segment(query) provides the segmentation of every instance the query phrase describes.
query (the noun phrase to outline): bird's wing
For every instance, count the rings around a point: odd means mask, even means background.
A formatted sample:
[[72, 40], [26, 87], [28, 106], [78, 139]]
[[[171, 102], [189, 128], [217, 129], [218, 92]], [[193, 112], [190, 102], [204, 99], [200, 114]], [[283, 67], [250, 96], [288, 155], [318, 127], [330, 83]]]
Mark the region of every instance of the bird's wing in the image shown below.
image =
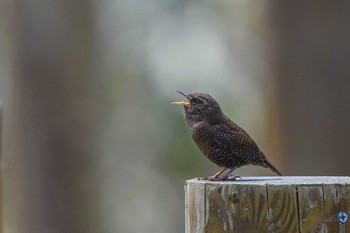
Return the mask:
[[211, 135], [214, 141], [222, 146], [225, 152], [232, 153], [241, 158], [250, 164], [259, 164], [264, 163], [265, 157], [260, 150], [257, 145], [249, 135], [242, 129], [237, 125], [230, 125], [218, 124], [213, 126]]

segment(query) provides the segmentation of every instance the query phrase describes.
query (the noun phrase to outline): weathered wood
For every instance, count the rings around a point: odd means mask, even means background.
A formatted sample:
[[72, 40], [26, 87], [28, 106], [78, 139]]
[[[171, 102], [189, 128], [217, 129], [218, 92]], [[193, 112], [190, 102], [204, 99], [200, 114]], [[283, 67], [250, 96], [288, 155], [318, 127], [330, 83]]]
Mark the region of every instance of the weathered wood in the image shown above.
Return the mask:
[[[329, 232], [337, 232], [337, 231], [339, 227], [339, 223], [337, 217], [338, 213], [341, 212], [348, 212], [350, 208], [350, 187], [347, 185], [343, 185], [335, 184], [333, 185], [325, 185], [323, 186], [325, 205], [324, 210], [325, 208], [325, 221], [327, 228]], [[350, 227], [347, 227], [346, 231], [345, 230], [339, 232], [350, 232]], [[344, 223], [342, 226], [345, 225]]]
[[301, 231], [302, 233], [317, 232], [324, 232], [324, 205], [323, 198], [322, 185], [313, 185], [311, 186], [299, 186], [298, 189], [299, 217], [300, 216], [299, 222]]
[[188, 180], [185, 187], [186, 197], [186, 233], [207, 233], [230, 232], [234, 233], [257, 232], [295, 233], [314, 232], [330, 233], [339, 232], [345, 232], [350, 233], [350, 227], [342, 214], [343, 222], [338, 219], [338, 215], [343, 212], [346, 214], [350, 212], [350, 177], [244, 177], [243, 180], [214, 182], [193, 180]]
[[[267, 195], [265, 185], [251, 185], [251, 186], [236, 184], [238, 185], [226, 184], [217, 185], [214, 183], [206, 184], [206, 217], [207, 223], [206, 228], [206, 232], [219, 232], [223, 229], [228, 232], [232, 231], [235, 232], [257, 232], [263, 229], [267, 229], [269, 226], [269, 221], [267, 207]], [[242, 224], [233, 224], [236, 222], [240, 222]]]
[[270, 223], [269, 232], [299, 233], [299, 227], [298, 212], [293, 210], [297, 209], [297, 198], [296, 187], [292, 185], [271, 185], [267, 187], [269, 212], [270, 219]]
[[3, 184], [2, 180], [3, 174], [3, 169], [2, 152], [2, 147], [3, 143], [2, 138], [3, 115], [3, 108], [1, 102], [0, 103], [0, 233], [2, 233], [4, 229], [3, 228], [3, 191]]
[[186, 228], [186, 232], [205, 232], [203, 231], [205, 220], [205, 185], [206, 184], [202, 183], [197, 185], [195, 189], [193, 189], [191, 185], [185, 185], [186, 201], [186, 207], [185, 205], [186, 213], [186, 220], [185, 218], [186, 224], [185, 223]]

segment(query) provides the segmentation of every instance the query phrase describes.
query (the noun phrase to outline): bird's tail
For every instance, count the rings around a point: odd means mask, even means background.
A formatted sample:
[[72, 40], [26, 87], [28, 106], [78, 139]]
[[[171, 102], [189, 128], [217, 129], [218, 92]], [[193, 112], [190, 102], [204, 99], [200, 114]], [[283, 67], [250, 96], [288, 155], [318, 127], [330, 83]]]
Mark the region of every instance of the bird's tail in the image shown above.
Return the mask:
[[266, 159], [265, 161], [266, 165], [266, 167], [270, 168], [272, 171], [281, 176], [282, 176], [281, 172], [274, 166]]

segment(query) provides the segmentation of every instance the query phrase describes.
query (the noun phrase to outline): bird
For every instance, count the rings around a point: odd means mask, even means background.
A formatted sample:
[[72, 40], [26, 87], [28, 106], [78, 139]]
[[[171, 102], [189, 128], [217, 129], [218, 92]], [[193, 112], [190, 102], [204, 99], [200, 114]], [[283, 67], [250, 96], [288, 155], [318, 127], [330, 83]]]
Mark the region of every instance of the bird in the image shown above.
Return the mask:
[[[192, 134], [192, 138], [202, 153], [212, 162], [221, 167], [220, 171], [213, 175], [208, 177], [201, 177], [196, 179], [215, 181], [230, 180], [230, 174], [236, 169], [243, 166], [250, 165], [260, 166], [271, 169], [275, 173], [282, 176], [281, 172], [267, 159], [265, 155], [251, 137], [239, 126], [224, 114], [218, 102], [213, 97], [208, 94], [199, 92], [186, 94], [180, 91], [176, 91], [188, 99], [188, 101], [171, 102], [174, 104], [182, 105], [185, 118]], [[240, 178], [238, 175], [232, 179]], [[226, 170], [227, 172], [223, 174]]]

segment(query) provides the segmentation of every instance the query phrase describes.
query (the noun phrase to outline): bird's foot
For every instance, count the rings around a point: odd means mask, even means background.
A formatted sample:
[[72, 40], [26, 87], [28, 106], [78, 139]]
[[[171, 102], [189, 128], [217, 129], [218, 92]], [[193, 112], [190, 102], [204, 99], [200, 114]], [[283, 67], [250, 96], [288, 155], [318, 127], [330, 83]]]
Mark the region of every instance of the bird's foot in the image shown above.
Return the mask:
[[229, 176], [225, 177], [227, 176], [222, 177], [210, 176], [208, 177], [197, 177], [194, 179], [201, 180], [218, 181], [234, 181], [240, 179], [238, 180], [242, 180], [242, 177], [238, 176]]
[[230, 176], [226, 177], [223, 177], [222, 180], [225, 181], [234, 181], [240, 179], [238, 180], [242, 180], [242, 177], [238, 176]]
[[208, 176], [210, 177], [196, 177], [195, 179], [199, 180], [203, 180], [216, 181], [221, 181], [222, 179], [223, 178], [212, 176]]
[[208, 177], [208, 180], [211, 181], [220, 181], [223, 179], [220, 177], [215, 176], [212, 176]]
[[208, 180], [208, 177], [197, 177], [194, 179], [199, 180]]

